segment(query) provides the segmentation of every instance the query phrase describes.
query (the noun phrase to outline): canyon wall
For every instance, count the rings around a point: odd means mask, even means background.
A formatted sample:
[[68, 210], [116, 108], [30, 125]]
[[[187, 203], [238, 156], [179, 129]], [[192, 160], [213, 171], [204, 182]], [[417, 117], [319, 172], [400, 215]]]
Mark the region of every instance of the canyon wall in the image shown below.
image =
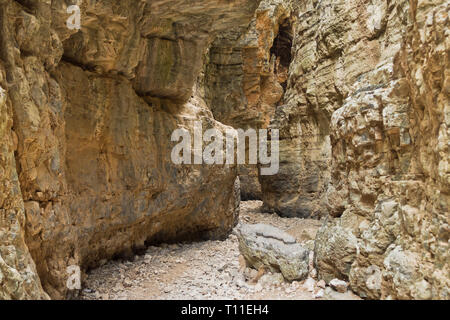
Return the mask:
[[[449, 231], [450, 174], [449, 163], [449, 2], [444, 0], [261, 0], [197, 0], [81, 1], [81, 31], [67, 28], [67, 7], [77, 1], [0, 0], [0, 182], [0, 299], [63, 298], [67, 295], [67, 266], [78, 265], [84, 271], [114, 257], [128, 256], [151, 243], [225, 237], [236, 223], [240, 195], [238, 174], [241, 180], [243, 198], [262, 199], [268, 209], [284, 216], [319, 217], [324, 221], [315, 241], [315, 265], [321, 278], [327, 282], [336, 277], [350, 282], [351, 289], [361, 297], [391, 299], [450, 299]], [[192, 134], [195, 121], [201, 121], [204, 128], [272, 128], [280, 130], [280, 172], [276, 175], [258, 177], [258, 166], [176, 165], [171, 162], [172, 132], [182, 127]]]
[[[235, 28], [220, 34], [211, 45], [207, 58], [202, 85], [205, 91], [205, 100], [210, 108], [216, 120], [238, 129], [265, 129], [269, 127], [269, 123], [275, 112], [276, 107], [282, 103], [289, 68], [292, 37], [291, 22], [289, 18], [292, 6], [290, 2], [282, 0], [264, 0], [260, 4], [249, 26], [245, 28]], [[242, 199], [262, 199], [261, 187], [258, 177], [258, 166], [248, 164], [238, 166], [241, 185]]]
[[[315, 263], [321, 278], [328, 282], [334, 278], [339, 278], [350, 282], [351, 289], [364, 298], [407, 299], [449, 298], [449, 166], [448, 132], [449, 80], [448, 1], [357, 1], [289, 1], [263, 0], [247, 31], [222, 33], [212, 45], [206, 67], [206, 100], [217, 120], [237, 128], [272, 128], [280, 130], [280, 171], [277, 175], [256, 177], [257, 169], [246, 165], [239, 168], [244, 198], [263, 198], [266, 208], [283, 216], [315, 217], [326, 219], [316, 240]], [[289, 44], [279, 47], [280, 38]], [[278, 67], [284, 59], [283, 69], [280, 73]]]
[[86, 269], [97, 266], [100, 261], [119, 256], [128, 256], [152, 242], [225, 237], [236, 223], [239, 195], [236, 166], [176, 165], [171, 162], [171, 151], [176, 142], [171, 142], [171, 134], [175, 129], [184, 128], [192, 133], [195, 121], [202, 121], [203, 129], [214, 128], [225, 130], [225, 126], [215, 120], [195, 87], [207, 49], [217, 34], [233, 27], [245, 28], [249, 23], [259, 1], [242, 0], [236, 1], [206, 0], [193, 3], [186, 1], [81, 1], [81, 30], [71, 30], [65, 25], [69, 15], [65, 9], [77, 1], [20, 1], [0, 0], [0, 50], [1, 166], [0, 177], [2, 184], [0, 199], [0, 299], [39, 298], [64, 298], [66, 294], [67, 267], [73, 265]]
[[390, 299], [408, 299], [449, 298], [449, 209], [450, 177], [448, 140], [449, 128], [449, 1], [386, 1], [332, 0], [326, 1], [298, 1], [293, 15], [297, 17], [295, 25], [291, 66], [283, 105], [277, 108], [271, 126], [280, 129], [280, 175], [261, 177], [263, 198], [266, 204], [283, 216], [323, 216], [327, 219], [317, 236], [315, 248], [315, 264], [321, 278], [328, 282], [335, 277], [350, 281], [351, 289], [362, 297]]

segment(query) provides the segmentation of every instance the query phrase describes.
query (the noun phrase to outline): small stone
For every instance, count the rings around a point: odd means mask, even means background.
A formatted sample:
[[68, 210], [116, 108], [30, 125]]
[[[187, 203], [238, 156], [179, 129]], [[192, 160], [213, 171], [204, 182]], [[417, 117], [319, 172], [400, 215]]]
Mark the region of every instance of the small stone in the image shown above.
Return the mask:
[[314, 294], [314, 298], [316, 299], [321, 298], [324, 296], [324, 291], [325, 290], [322, 289], [318, 290], [318, 292]]
[[308, 260], [308, 264], [309, 270], [315, 269], [314, 268], [314, 251], [310, 251], [309, 253]]
[[217, 269], [219, 270], [217, 271], [222, 272], [230, 266], [228, 265], [230, 264], [226, 263], [224, 264]]
[[246, 285], [245, 280], [244, 280], [240, 278], [239, 277], [236, 281], [236, 285], [239, 287], [243, 288], [247, 286]]
[[317, 287], [324, 289], [325, 289], [326, 285], [325, 281], [323, 280], [321, 280], [317, 282]]
[[330, 281], [329, 284], [332, 288], [338, 292], [343, 293], [345, 293], [347, 290], [348, 286], [347, 282], [338, 279], [334, 279]]
[[304, 282], [303, 286], [307, 291], [312, 292], [314, 291], [315, 281], [314, 279], [310, 278], [309, 278]]

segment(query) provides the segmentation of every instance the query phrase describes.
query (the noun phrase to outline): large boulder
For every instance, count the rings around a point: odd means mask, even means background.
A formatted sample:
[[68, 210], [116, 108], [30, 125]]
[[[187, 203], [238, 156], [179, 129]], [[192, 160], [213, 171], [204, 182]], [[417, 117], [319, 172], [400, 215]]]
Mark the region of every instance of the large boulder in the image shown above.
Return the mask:
[[258, 269], [263, 267], [273, 272], [281, 272], [286, 280], [292, 281], [295, 280], [302, 280], [307, 277], [309, 269], [308, 267], [309, 255], [309, 251], [297, 242], [293, 237], [281, 230], [269, 225], [261, 224], [244, 224], [239, 226], [237, 233], [239, 241], [239, 250], [244, 257], [248, 266]]
[[325, 222], [318, 232], [315, 241], [315, 246], [314, 265], [319, 271], [319, 276], [328, 283], [335, 278], [346, 280], [348, 280], [350, 269], [352, 264], [355, 259], [357, 251], [357, 239], [353, 234], [351, 230], [343, 227], [333, 221], [331, 222]]

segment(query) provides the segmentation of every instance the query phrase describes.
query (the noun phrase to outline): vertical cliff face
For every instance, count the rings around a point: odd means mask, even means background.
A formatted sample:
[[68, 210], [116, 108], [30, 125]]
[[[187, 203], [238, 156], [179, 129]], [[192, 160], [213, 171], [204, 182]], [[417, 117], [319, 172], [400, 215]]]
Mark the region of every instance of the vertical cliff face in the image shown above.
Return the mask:
[[[209, 50], [203, 85], [205, 89], [205, 99], [215, 118], [219, 121], [235, 128], [256, 130], [268, 127], [277, 106], [283, 103], [284, 92], [286, 87], [292, 42], [292, 27], [291, 14], [292, 6], [288, 1], [280, 0], [266, 0], [261, 2], [250, 25], [245, 28], [235, 28], [219, 35], [212, 44]], [[262, 199], [261, 187], [258, 177], [258, 170], [256, 165], [243, 165], [238, 168], [241, 184], [241, 191], [243, 199]]]
[[208, 46], [216, 34], [232, 27], [245, 27], [250, 21], [259, 1], [196, 1], [195, 5], [185, 1], [83, 1], [81, 5], [81, 30], [71, 30], [65, 25], [69, 15], [65, 9], [75, 1], [5, 1], [0, 1], [1, 41], [0, 64], [2, 157], [0, 174], [2, 179], [0, 234], [0, 298], [36, 298], [50, 296], [56, 298], [64, 297], [66, 291], [67, 267], [76, 264], [83, 269], [93, 267], [102, 259], [128, 254], [150, 242], [200, 238], [219, 238], [225, 236], [235, 224], [239, 196], [236, 182], [236, 166], [182, 166], [171, 163], [171, 151], [176, 142], [171, 142], [171, 133], [178, 128], [184, 128], [192, 133], [195, 121], [203, 122], [203, 129], [214, 128], [222, 130], [226, 127], [216, 121], [194, 88]]
[[312, 216], [319, 215], [328, 217], [316, 240], [315, 263], [321, 277], [327, 281], [336, 277], [349, 280], [353, 290], [365, 298], [449, 298], [448, 216], [449, 192], [448, 108], [449, 104], [448, 15], [449, 5], [447, 1], [381, 1], [300, 1], [295, 13], [299, 20], [295, 25], [293, 55], [284, 105], [277, 108], [272, 125], [280, 129], [280, 174], [262, 178], [263, 200], [282, 215]]
[[[325, 217], [315, 242], [315, 265], [321, 278], [328, 282], [335, 277], [349, 281], [351, 289], [364, 298], [449, 298], [449, 204], [450, 200], [449, 137], [449, 2], [444, 0], [321, 0], [196, 0], [82, 1], [81, 6], [81, 31], [67, 28], [67, 7], [77, 1], [0, 0], [0, 268], [0, 299], [63, 298], [66, 294], [67, 266], [76, 265], [84, 269], [97, 266], [99, 260], [128, 255], [152, 242], [225, 237], [236, 223], [239, 193], [238, 174], [241, 178], [243, 198], [262, 198], [267, 207], [283, 216]], [[171, 133], [182, 127], [192, 134], [195, 121], [207, 128], [275, 128], [280, 130], [280, 171], [276, 175], [258, 177], [257, 166], [175, 165], [171, 160]]]
[[[20, 192], [20, 188], [14, 155], [15, 150], [17, 147], [17, 136], [11, 129], [13, 123], [11, 105], [7, 100], [5, 91], [0, 85], [0, 134], [2, 141], [0, 152], [0, 178], [2, 182], [0, 189], [0, 300], [11, 299], [23, 299], [28, 298], [39, 299], [48, 297], [43, 291], [36, 271], [36, 267], [25, 243], [25, 236], [24, 232], [25, 220], [24, 203]], [[0, 81], [4, 83], [5, 75], [4, 70], [0, 70]]]

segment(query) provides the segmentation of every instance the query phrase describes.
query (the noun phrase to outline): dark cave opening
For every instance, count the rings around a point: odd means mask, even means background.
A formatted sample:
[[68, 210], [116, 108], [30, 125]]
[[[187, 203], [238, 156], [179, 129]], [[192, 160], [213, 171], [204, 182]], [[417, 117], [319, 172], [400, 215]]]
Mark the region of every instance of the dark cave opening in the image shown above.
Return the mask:
[[288, 72], [290, 64], [292, 60], [292, 52], [293, 30], [291, 21], [287, 18], [286, 18], [280, 22], [279, 29], [278, 33], [274, 40], [272, 48], [270, 49], [271, 57], [275, 57], [275, 61], [274, 72], [278, 76], [280, 84], [281, 84], [284, 90], [286, 90], [287, 84]]

